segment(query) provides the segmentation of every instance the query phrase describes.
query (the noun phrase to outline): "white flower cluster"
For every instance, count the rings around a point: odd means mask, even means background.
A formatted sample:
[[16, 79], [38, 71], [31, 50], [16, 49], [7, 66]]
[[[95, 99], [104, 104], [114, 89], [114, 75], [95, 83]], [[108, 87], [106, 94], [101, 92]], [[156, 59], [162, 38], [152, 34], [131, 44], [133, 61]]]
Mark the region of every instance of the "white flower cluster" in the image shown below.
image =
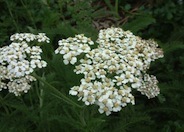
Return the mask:
[[160, 88], [159, 90], [157, 83], [158, 85], [158, 81], [155, 76], [151, 75], [151, 76], [147, 74], [145, 74], [143, 79], [142, 84], [137, 90], [141, 92], [141, 94], [146, 95], [149, 99], [154, 97], [158, 95], [160, 92]]
[[10, 37], [12, 41], [16, 41], [18, 40], [20, 42], [12, 42], [10, 45], [0, 48], [0, 91], [3, 89], [8, 89], [10, 93], [14, 93], [17, 96], [21, 95], [22, 92], [27, 93], [31, 86], [30, 87], [30, 82], [35, 81], [34, 77], [30, 75], [34, 70], [35, 68], [39, 68], [46, 67], [47, 63], [43, 60], [41, 58], [40, 54], [42, 53], [42, 49], [38, 46], [29, 46], [27, 42], [29, 42], [35, 40], [39, 42], [49, 42], [49, 39], [44, 35], [46, 34], [41, 33], [37, 35], [32, 34], [28, 33], [23, 33], [19, 34], [17, 33]]
[[45, 42], [49, 43], [50, 41], [50, 39], [44, 34], [46, 33], [38, 33], [38, 35], [37, 35], [30, 33], [17, 33], [13, 34], [10, 38], [11, 41], [18, 41], [22, 42], [23, 41], [30, 42], [36, 40], [39, 42]]
[[76, 56], [80, 55], [80, 54], [89, 52], [92, 49], [88, 46], [91, 45], [95, 44], [94, 43], [91, 39], [86, 37], [82, 34], [78, 35], [76, 35], [73, 39], [72, 37], [65, 39], [63, 39], [58, 42], [59, 46], [55, 51], [56, 54], [60, 53], [60, 54], [64, 55], [63, 58], [64, 64], [69, 64], [69, 63], [73, 65], [74, 64], [78, 61], [77, 60]]
[[[83, 59], [80, 59], [80, 64], [75, 66], [74, 72], [77, 74], [82, 74], [85, 76], [81, 80], [80, 86], [75, 86], [70, 89], [69, 94], [78, 96], [86, 105], [97, 104], [99, 107], [99, 112], [108, 115], [112, 112], [116, 112], [119, 111], [129, 103], [135, 104], [134, 96], [130, 93], [134, 89], [138, 90], [149, 98], [153, 98], [159, 94], [159, 90], [157, 84], [158, 82], [155, 76], [151, 75], [150, 77], [146, 72], [149, 67], [150, 63], [156, 59], [163, 57], [163, 53], [161, 49], [159, 49], [157, 44], [152, 40], [144, 40], [134, 35], [129, 31], [124, 31], [120, 28], [111, 28], [100, 30], [97, 42], [99, 46], [95, 49], [84, 51], [85, 55]], [[72, 37], [72, 41], [62, 42], [62, 48], [56, 53], [60, 52], [65, 55], [73, 51], [72, 46], [80, 47], [78, 42], [75, 46]], [[82, 50], [81, 48], [77, 48], [78, 50]], [[81, 53], [82, 51], [78, 52]], [[87, 40], [87, 38], [84, 39]]]

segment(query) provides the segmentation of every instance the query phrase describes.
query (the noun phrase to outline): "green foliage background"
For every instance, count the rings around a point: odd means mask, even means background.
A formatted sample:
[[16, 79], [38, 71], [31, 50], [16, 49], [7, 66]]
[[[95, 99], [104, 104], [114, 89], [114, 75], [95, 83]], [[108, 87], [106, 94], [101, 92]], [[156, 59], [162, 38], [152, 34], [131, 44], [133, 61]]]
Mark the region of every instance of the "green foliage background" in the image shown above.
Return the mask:
[[44, 52], [43, 57], [48, 63], [48, 67], [38, 72], [41, 77], [75, 102], [83, 106], [83, 102], [78, 102], [76, 97], [68, 95], [69, 88], [78, 84], [80, 77], [74, 74], [72, 66], [66, 66], [62, 63], [61, 56], [54, 55], [54, 51], [57, 47], [58, 40], [82, 33], [94, 40], [96, 39], [99, 29], [115, 26], [123, 28], [125, 30], [131, 30], [134, 34], [146, 39], [151, 38], [155, 39], [163, 49], [165, 57], [152, 63], [149, 73], [157, 76], [161, 93], [157, 98], [150, 100], [136, 92], [136, 106], [130, 105], [120, 111], [109, 116], [99, 114], [96, 106], [89, 106], [81, 109], [67, 104], [57, 96], [53, 96], [52, 91], [49, 91], [46, 86], [39, 82], [33, 84], [33, 88], [26, 94], [20, 97], [16, 97], [4, 90], [0, 92], [0, 131], [5, 132], [58, 132], [64, 131], [68, 132], [72, 131], [79, 132], [83, 131], [88, 132], [140, 132], [146, 131], [151, 132], [183, 132], [184, 130], [184, 65], [184, 15], [183, 4], [175, 0], [100, 0], [32, 0], [0, 0], [0, 46], [9, 45], [9, 36], [17, 32], [30, 32], [32, 33], [45, 32], [51, 40], [51, 44], [43, 45]]

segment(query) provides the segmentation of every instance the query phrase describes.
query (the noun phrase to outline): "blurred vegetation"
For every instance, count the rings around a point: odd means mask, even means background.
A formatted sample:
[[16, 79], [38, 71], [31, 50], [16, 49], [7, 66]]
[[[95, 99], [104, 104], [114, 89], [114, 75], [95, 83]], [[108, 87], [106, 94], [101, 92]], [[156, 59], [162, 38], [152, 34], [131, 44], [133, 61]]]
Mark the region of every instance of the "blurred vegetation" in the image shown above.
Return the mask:
[[114, 113], [107, 117], [104, 115], [99, 114], [96, 106], [90, 106], [80, 109], [70, 106], [51, 94], [45, 88], [42, 83], [35, 83], [29, 93], [17, 98], [12, 94], [7, 93], [5, 90], [0, 92], [0, 131], [5, 132], [37, 132], [41, 131], [46, 132], [54, 131], [55, 132], [67, 131], [116, 132], [141, 132], [145, 131], [152, 132], [184, 132], [184, 86], [184, 18], [184, 8], [183, 0], [105, 0], [29, 0], [0, 0], [0, 47], [10, 43], [9, 36], [17, 32], [30, 32], [32, 33], [45, 32], [51, 40], [51, 45], [44, 45], [44, 58], [48, 63], [48, 67], [39, 74], [48, 82], [57, 88], [76, 102], [82, 105], [82, 102], [77, 102], [77, 98], [68, 95], [69, 88], [79, 83], [79, 76], [74, 75], [72, 71], [73, 67], [67, 67], [62, 63], [61, 56], [54, 55], [54, 50], [56, 49], [58, 40], [72, 36], [76, 34], [82, 33], [95, 40], [100, 29], [115, 26], [123, 28], [125, 30], [129, 30], [145, 39], [152, 38], [156, 40], [161, 48], [163, 48], [165, 57], [153, 63], [149, 71], [152, 74], [157, 76], [161, 93], [157, 98], [148, 100], [146, 97], [142, 96], [138, 93], [136, 95], [136, 106], [129, 105], [118, 113]]

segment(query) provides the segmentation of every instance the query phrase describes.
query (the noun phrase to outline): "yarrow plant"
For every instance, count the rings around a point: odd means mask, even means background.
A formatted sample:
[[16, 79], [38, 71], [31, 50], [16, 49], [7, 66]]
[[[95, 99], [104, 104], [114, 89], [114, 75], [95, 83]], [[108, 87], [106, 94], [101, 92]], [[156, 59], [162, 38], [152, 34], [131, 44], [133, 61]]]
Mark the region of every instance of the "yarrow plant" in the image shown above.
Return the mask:
[[38, 46], [32, 46], [31, 43], [39, 43], [44, 42], [49, 43], [49, 39], [44, 33], [40, 33], [36, 35], [29, 33], [16, 33], [9, 38], [12, 42], [10, 45], [0, 48], [0, 91], [3, 89], [8, 89], [10, 93], [14, 93], [17, 96], [21, 95], [21, 93], [27, 93], [28, 91], [31, 87], [30, 82], [37, 80], [30, 74], [33, 73], [36, 68], [41, 68], [46, 67], [47, 63], [41, 58], [42, 49]]
[[[162, 49], [158, 48], [158, 44], [153, 40], [144, 40], [134, 35], [129, 31], [125, 31], [120, 28], [111, 28], [100, 30], [96, 43], [98, 48], [92, 48], [91, 46], [95, 44], [91, 39], [81, 34], [58, 41], [59, 46], [55, 51], [56, 54], [63, 54], [63, 61], [66, 65], [70, 64], [75, 66], [74, 72], [77, 74], [83, 74], [83, 78], [81, 78], [79, 86], [73, 86], [68, 93], [75, 96], [78, 96], [78, 100], [82, 100], [87, 105], [95, 104], [99, 106], [99, 112], [109, 115], [113, 112], [117, 112], [129, 104], [135, 105], [135, 98], [131, 91], [136, 90], [147, 96], [149, 99], [157, 96], [160, 92], [160, 91], [157, 85], [158, 81], [154, 75], [149, 75], [147, 72], [151, 62], [159, 58], [163, 57], [163, 53]], [[17, 97], [23, 93], [27, 93], [31, 86], [31, 82], [37, 79], [31, 75], [35, 69], [46, 67], [47, 63], [41, 58], [42, 49], [37, 44], [43, 42], [49, 43], [49, 39], [43, 32], [36, 35], [29, 33], [16, 33], [10, 37], [11, 43], [10, 45], [0, 48], [0, 90], [4, 89], [8, 89], [10, 93], [14, 93]], [[70, 104], [79, 106], [56, 89], [36, 75], [34, 75], [52, 89], [56, 93]], [[36, 46], [32, 45], [36, 43]]]
[[[63, 54], [63, 61], [66, 65], [70, 64], [74, 65], [76, 63], [74, 71], [77, 74], [82, 74], [85, 76], [80, 80], [81, 84], [78, 86], [74, 86], [70, 89], [69, 94], [76, 96], [78, 96], [78, 100], [82, 100], [86, 105], [90, 105], [95, 104], [99, 106], [99, 112], [108, 115], [113, 112], [117, 112], [130, 103], [133, 105], [135, 104], [135, 99], [131, 92], [135, 89], [136, 90], [141, 92], [141, 94], [145, 95], [149, 98], [152, 98], [158, 95], [160, 91], [157, 85], [158, 81], [155, 76], [147, 74], [146, 72], [149, 67], [151, 62], [159, 58], [163, 57], [163, 53], [162, 49], [158, 48], [158, 44], [153, 40], [144, 40], [134, 35], [129, 31], [124, 31], [120, 28], [111, 27], [111, 28], [100, 30], [97, 41], [98, 47], [94, 49], [89, 48], [95, 43], [91, 39], [86, 37], [82, 34], [76, 36], [72, 38], [63, 39], [59, 41], [59, 47], [55, 51], [56, 54]], [[78, 55], [84, 53], [83, 59]]]

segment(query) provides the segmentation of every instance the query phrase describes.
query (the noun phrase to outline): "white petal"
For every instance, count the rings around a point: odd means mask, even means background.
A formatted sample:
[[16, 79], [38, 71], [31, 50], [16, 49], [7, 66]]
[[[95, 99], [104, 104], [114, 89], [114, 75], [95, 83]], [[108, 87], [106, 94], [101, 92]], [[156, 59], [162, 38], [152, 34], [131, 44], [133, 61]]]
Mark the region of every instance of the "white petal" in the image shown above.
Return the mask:
[[77, 62], [77, 58], [76, 57], [72, 57], [71, 61], [70, 62], [72, 65], [76, 63]]
[[69, 61], [67, 60], [63, 60], [64, 64], [67, 65], [69, 64]]

